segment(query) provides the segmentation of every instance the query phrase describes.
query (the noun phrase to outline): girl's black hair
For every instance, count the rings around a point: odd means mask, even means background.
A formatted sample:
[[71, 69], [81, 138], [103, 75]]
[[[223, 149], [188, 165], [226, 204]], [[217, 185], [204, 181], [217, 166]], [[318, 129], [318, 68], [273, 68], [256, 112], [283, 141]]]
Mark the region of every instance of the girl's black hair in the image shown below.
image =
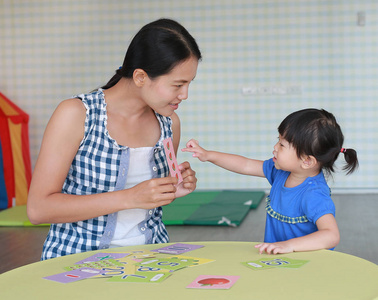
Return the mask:
[[357, 152], [353, 149], [346, 149], [342, 148], [344, 140], [342, 131], [333, 114], [323, 109], [304, 109], [290, 114], [282, 121], [278, 128], [279, 134], [286, 140], [293, 145], [299, 158], [304, 155], [310, 155], [315, 157], [320, 165], [322, 170], [329, 174], [334, 171], [334, 164], [340, 153], [343, 152], [347, 164], [342, 168], [349, 174], [353, 172], [358, 166]]
[[113, 86], [123, 77], [132, 79], [134, 70], [138, 68], [143, 69], [148, 75], [152, 79], [170, 72], [176, 65], [192, 56], [197, 58], [200, 61], [202, 57], [198, 46], [195, 40], [190, 34], [182, 25], [175, 21], [170, 19], [158, 19], [142, 27], [139, 32], [135, 35], [130, 44], [126, 53], [122, 67], [117, 70], [115, 74], [106, 85], [101, 88], [107, 89]]

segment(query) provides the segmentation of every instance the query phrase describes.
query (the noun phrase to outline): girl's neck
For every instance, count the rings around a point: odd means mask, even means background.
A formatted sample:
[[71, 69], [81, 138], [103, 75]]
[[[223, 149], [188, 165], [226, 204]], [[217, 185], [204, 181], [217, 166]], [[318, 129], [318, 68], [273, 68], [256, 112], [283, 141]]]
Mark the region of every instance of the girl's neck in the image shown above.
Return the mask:
[[320, 170], [313, 172], [294, 173], [293, 172], [289, 174], [288, 178], [287, 178], [285, 183], [285, 187], [292, 188], [298, 186], [304, 182], [307, 178], [317, 176], [320, 172]]

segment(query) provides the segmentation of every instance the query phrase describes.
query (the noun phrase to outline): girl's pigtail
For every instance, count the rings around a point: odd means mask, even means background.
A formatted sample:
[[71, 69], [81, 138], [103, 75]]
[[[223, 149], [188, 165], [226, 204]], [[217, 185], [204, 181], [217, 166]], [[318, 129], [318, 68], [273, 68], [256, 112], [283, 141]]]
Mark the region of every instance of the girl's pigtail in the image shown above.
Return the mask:
[[342, 151], [340, 152], [344, 154], [344, 157], [347, 163], [343, 168], [344, 171], [347, 171], [347, 175], [348, 175], [355, 171], [358, 167], [358, 165], [359, 165], [356, 151], [353, 149], [347, 148], [349, 149], [343, 148], [340, 150]]

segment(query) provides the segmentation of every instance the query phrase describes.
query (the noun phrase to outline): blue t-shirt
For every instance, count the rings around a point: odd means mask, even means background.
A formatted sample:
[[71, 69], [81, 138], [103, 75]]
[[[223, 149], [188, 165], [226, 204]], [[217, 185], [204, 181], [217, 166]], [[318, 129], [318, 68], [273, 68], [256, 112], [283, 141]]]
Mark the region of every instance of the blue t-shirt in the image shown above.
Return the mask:
[[264, 174], [271, 185], [272, 185], [270, 194], [267, 198], [267, 214], [264, 241], [271, 243], [288, 240], [294, 238], [304, 236], [317, 231], [316, 221], [322, 216], [326, 214], [331, 214], [335, 216], [335, 207], [330, 195], [330, 190], [321, 171], [316, 177], [309, 177], [301, 184], [292, 188], [285, 187], [285, 183], [290, 173], [286, 171], [276, 169], [273, 160], [271, 159], [265, 161], [263, 165]]

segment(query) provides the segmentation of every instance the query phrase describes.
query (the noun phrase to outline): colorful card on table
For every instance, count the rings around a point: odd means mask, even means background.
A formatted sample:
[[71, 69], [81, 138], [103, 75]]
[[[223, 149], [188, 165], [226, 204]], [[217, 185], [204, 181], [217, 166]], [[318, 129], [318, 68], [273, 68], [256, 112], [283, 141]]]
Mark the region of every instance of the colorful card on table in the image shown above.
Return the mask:
[[301, 267], [309, 261], [307, 260], [300, 260], [292, 259], [284, 257], [279, 257], [281, 258], [263, 258], [255, 261], [243, 262], [242, 264], [254, 270], [262, 270], [274, 268], [299, 268]]
[[131, 254], [129, 253], [98, 253], [94, 255], [93, 255], [78, 262], [75, 264], [81, 264], [104, 260], [121, 258], [127, 256]]
[[148, 250], [133, 250], [131, 251], [130, 252], [128, 258], [137, 259], [151, 258], [156, 256], [156, 253], [154, 253]]
[[308, 260], [301, 260], [286, 258], [282, 258], [286, 263], [276, 267], [291, 268], [299, 268], [303, 266], [305, 264], [309, 262]]
[[167, 162], [170, 170], [170, 173], [172, 177], [176, 177], [178, 180], [178, 184], [182, 182], [183, 180], [180, 170], [179, 170], [177, 161], [173, 146], [172, 137], [171, 139], [170, 137], [163, 140], [163, 144], [165, 153], [167, 158]]
[[106, 277], [119, 276], [127, 274], [135, 274], [136, 270], [136, 266], [132, 264], [126, 264], [126, 265], [115, 267], [101, 269], [101, 276], [97, 276], [100, 277]]
[[113, 282], [131, 282], [150, 283], [159, 283], [166, 279], [167, 277], [171, 276], [171, 273], [167, 272], [135, 272], [135, 274], [128, 274], [121, 276], [114, 276], [108, 280], [106, 281]]
[[[104, 260], [72, 265], [64, 268], [64, 269], [68, 271], [84, 268], [91, 268], [99, 270], [101, 272], [98, 274], [93, 277], [106, 277], [118, 275], [127, 274], [130, 272], [135, 273], [135, 268], [134, 263], [136, 263], [129, 258], [129, 262], [123, 261], [122, 262], [114, 259], [108, 259]], [[124, 259], [123, 257], [119, 259]]]
[[113, 259], [108, 259], [106, 260], [96, 261], [84, 263], [78, 263], [74, 265], [65, 267], [64, 269], [69, 271], [70, 270], [74, 270], [82, 268], [87, 268], [100, 269], [114, 267], [119, 266], [123, 266], [123, 264]]
[[154, 268], [157, 270], [163, 269], [165, 270], [176, 271], [183, 268], [197, 264], [196, 260], [190, 259], [181, 259], [177, 257], [173, 257], [169, 258], [163, 258], [147, 259], [140, 263], [138, 263], [135, 265], [145, 267]]
[[179, 254], [191, 251], [205, 246], [201, 245], [185, 244], [180, 243], [176, 243], [176, 244], [171, 245], [161, 248], [153, 250], [151, 251], [156, 252], [170, 254]]
[[57, 274], [45, 277], [43, 278], [45, 279], [62, 283], [69, 283], [84, 279], [90, 278], [96, 276], [100, 274], [100, 270], [96, 269], [88, 268], [83, 268], [79, 269], [73, 270], [66, 272]]
[[205, 264], [216, 261], [212, 259], [200, 258], [194, 257], [190, 257], [179, 255], [175, 257], [179, 258], [183, 260], [184, 259], [189, 259], [195, 261], [196, 264], [194, 265], [188, 267], [191, 267], [197, 266], [200, 265]]
[[231, 288], [240, 277], [241, 276], [219, 276], [205, 275], [201, 275], [198, 277], [189, 285], [185, 288], [209, 289], [227, 289]]

